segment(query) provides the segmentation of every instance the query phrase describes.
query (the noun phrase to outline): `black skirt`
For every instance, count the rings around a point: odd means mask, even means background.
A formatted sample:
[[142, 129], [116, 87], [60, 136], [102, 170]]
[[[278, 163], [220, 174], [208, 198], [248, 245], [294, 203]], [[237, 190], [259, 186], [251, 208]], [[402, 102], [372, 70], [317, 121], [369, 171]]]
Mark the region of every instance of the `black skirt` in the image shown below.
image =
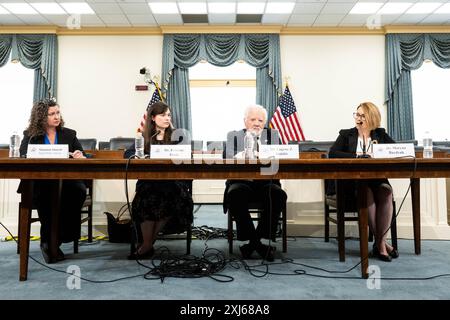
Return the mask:
[[136, 189], [136, 193], [132, 203], [132, 215], [134, 220], [139, 223], [146, 221], [158, 221], [162, 219], [170, 218], [164, 228], [163, 232], [167, 234], [177, 233], [181, 233], [187, 230], [192, 223], [193, 219], [193, 202], [191, 192], [191, 182], [184, 181], [164, 180], [140, 180], [137, 185]]

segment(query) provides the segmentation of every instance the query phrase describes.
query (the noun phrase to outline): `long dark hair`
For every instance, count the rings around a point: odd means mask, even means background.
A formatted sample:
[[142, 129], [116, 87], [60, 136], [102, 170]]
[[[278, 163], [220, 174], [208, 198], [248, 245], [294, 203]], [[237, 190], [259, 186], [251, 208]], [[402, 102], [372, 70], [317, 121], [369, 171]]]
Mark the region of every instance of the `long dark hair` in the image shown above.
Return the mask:
[[[44, 99], [36, 102], [35, 103], [32, 108], [28, 127], [27, 129], [29, 136], [45, 135], [47, 127], [48, 121], [48, 109], [51, 107], [59, 106], [54, 99]], [[57, 128], [58, 132], [59, 130], [64, 127], [64, 122], [62, 117], [60, 115], [60, 123]]]
[[[157, 139], [156, 135], [157, 130], [155, 121], [152, 120], [153, 117], [157, 115], [163, 114], [169, 110], [169, 106], [163, 102], [160, 101], [155, 103], [148, 109], [147, 114], [144, 133], [145, 143], [145, 152], [149, 152], [150, 144], [156, 143]], [[163, 141], [164, 144], [171, 144], [171, 138], [173, 129], [170, 125], [169, 127], [165, 129]]]

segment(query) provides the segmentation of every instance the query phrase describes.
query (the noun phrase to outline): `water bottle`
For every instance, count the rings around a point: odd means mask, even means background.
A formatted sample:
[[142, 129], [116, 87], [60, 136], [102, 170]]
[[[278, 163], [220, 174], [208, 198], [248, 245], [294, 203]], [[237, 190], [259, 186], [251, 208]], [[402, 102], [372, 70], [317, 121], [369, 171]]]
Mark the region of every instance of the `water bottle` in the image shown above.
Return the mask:
[[433, 158], [433, 144], [431, 136], [429, 132], [425, 132], [423, 140], [423, 158]]
[[255, 157], [254, 149], [255, 147], [255, 142], [254, 135], [251, 131], [247, 130], [244, 139], [244, 155], [246, 159], [254, 159]]
[[135, 139], [135, 156], [138, 158], [143, 158], [145, 157], [144, 152], [144, 138], [141, 132], [137, 132]]
[[20, 156], [20, 145], [21, 141], [20, 136], [16, 133], [18, 132], [14, 132], [10, 139], [9, 153], [9, 157], [14, 158], [19, 158]]

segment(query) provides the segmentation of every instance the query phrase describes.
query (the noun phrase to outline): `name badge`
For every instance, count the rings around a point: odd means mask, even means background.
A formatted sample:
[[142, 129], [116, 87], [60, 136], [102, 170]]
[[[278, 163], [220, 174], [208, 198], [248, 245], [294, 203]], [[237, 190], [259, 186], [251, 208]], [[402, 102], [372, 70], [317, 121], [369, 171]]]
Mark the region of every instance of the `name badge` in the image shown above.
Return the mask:
[[150, 152], [150, 158], [153, 159], [191, 159], [191, 145], [151, 145]]
[[400, 143], [398, 144], [373, 144], [372, 149], [373, 147], [373, 158], [387, 158], [410, 157], [415, 157], [414, 143]]
[[69, 150], [67, 144], [28, 144], [27, 153], [27, 158], [36, 158], [34, 159], [42, 158], [65, 159], [69, 158]]
[[260, 145], [259, 150], [259, 159], [269, 159], [273, 158], [278, 159], [299, 159], [299, 147], [297, 144], [293, 145]]

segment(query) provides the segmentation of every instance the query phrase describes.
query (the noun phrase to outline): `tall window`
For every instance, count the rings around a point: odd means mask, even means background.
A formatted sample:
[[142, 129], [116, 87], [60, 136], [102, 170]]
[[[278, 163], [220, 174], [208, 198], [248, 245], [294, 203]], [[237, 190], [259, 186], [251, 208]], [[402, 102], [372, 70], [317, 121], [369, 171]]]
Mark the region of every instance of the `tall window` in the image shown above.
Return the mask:
[[9, 144], [11, 135], [15, 130], [21, 136], [28, 123], [31, 108], [33, 100], [34, 70], [26, 68], [20, 63], [13, 63], [9, 62], [4, 66], [0, 68], [0, 103], [2, 115], [0, 118], [0, 144]]
[[434, 141], [450, 140], [450, 131], [448, 127], [448, 115], [450, 112], [450, 92], [449, 88], [450, 80], [450, 70], [439, 68], [431, 62], [425, 62], [420, 69], [411, 72], [412, 76], [412, 87], [414, 116], [415, 138], [420, 142], [423, 138], [425, 132], [429, 131]]
[[226, 136], [229, 131], [242, 129], [244, 126], [244, 111], [247, 106], [251, 104], [255, 104], [256, 98], [256, 69], [253, 67], [243, 62], [238, 62], [227, 67], [217, 67], [207, 63], [200, 63], [189, 69], [189, 73], [191, 93], [192, 134], [194, 140], [204, 140], [204, 149], [207, 141], [219, 141], [226, 140]]

